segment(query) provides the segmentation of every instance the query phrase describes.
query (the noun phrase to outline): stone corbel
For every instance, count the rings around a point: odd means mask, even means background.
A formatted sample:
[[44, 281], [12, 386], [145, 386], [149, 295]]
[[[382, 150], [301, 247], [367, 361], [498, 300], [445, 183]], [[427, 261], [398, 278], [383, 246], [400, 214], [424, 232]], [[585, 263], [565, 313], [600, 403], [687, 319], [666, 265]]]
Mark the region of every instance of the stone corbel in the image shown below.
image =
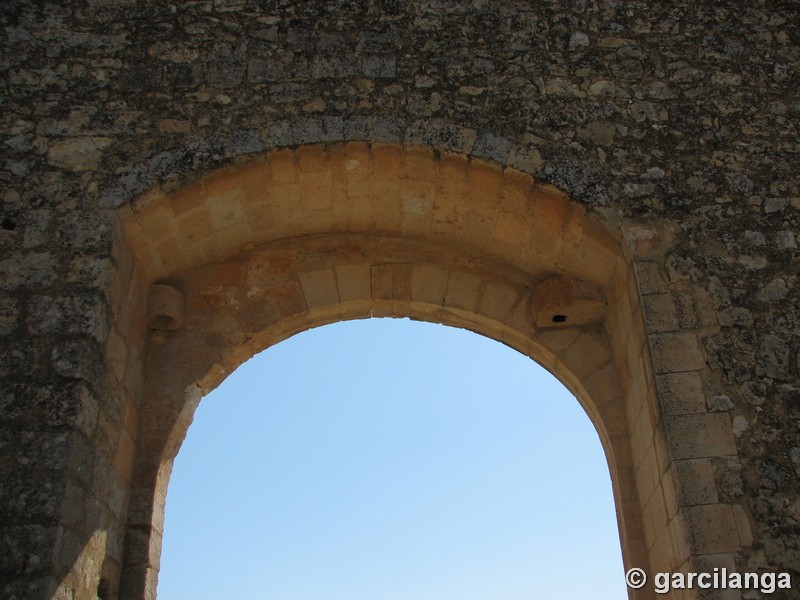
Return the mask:
[[152, 284], [149, 290], [147, 308], [148, 324], [151, 329], [158, 330], [178, 330], [183, 326], [184, 316], [184, 295], [177, 289], [167, 284]]
[[604, 292], [601, 288], [573, 278], [562, 276], [558, 276], [543, 281], [534, 288], [532, 299], [532, 310], [535, 322], [538, 328], [567, 327], [584, 325], [599, 321], [604, 317], [606, 310], [606, 301]]

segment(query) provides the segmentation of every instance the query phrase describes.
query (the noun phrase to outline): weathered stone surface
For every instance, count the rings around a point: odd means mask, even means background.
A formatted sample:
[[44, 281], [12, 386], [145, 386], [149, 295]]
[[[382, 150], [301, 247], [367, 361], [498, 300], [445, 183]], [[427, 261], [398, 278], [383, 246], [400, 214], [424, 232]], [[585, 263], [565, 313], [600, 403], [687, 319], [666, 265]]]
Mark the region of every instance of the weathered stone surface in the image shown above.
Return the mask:
[[[713, 465], [716, 490], [700, 487], [685, 496], [693, 552], [723, 553], [741, 568], [788, 569], [800, 581], [797, 534], [800, 363], [798, 273], [800, 218], [797, 3], [680, 2], [636, 8], [622, 3], [438, 2], [136, 2], [121, 0], [51, 4], [10, 0], [0, 10], [0, 148], [0, 429], [4, 445], [0, 471], [0, 595], [9, 598], [93, 597], [86, 583], [66, 571], [86, 567], [70, 548], [91, 548], [95, 529], [111, 531], [103, 577], [104, 598], [117, 596], [130, 462], [138, 428], [146, 322], [142, 302], [148, 272], [177, 278], [222, 247], [253, 251], [244, 240], [270, 231], [276, 217], [293, 216], [302, 236], [319, 234], [329, 213], [351, 211], [343, 229], [365, 227], [379, 219], [410, 239], [459, 226], [462, 247], [478, 244], [510, 269], [540, 262], [513, 250], [538, 243], [548, 268], [492, 297], [486, 281], [471, 287], [457, 277], [440, 281], [443, 290], [414, 290], [427, 271], [388, 267], [373, 271], [389, 313], [415, 297], [445, 296], [478, 315], [482, 307], [519, 328], [530, 327], [530, 303], [513, 295], [581, 265], [603, 266], [604, 249], [581, 250], [594, 234], [557, 215], [549, 201], [537, 205], [535, 226], [511, 195], [495, 197], [480, 186], [458, 186], [456, 173], [430, 197], [419, 194], [378, 215], [365, 208], [371, 181], [358, 179], [355, 164], [331, 168], [331, 178], [351, 194], [299, 192], [268, 165], [256, 191], [284, 184], [280, 197], [249, 203], [225, 196], [180, 219], [170, 211], [148, 216], [151, 205], [221, 169], [235, 169], [273, 149], [365, 141], [365, 162], [374, 165], [380, 144], [426, 148], [445, 172], [451, 152], [471, 162], [492, 161], [558, 187], [582, 210], [602, 223], [662, 223], [658, 244], [647, 251], [611, 226], [636, 274], [608, 296], [609, 315], [627, 305], [627, 317], [612, 326], [632, 333], [612, 354], [639, 366], [622, 379], [642, 398], [654, 378], [660, 401], [648, 411], [661, 431], [682, 437], [648, 454], [650, 462], [682, 460], [675, 476], [708, 483], [708, 460]], [[372, 281], [351, 264], [335, 264], [322, 277], [270, 288], [269, 306], [232, 316], [220, 311], [207, 338], [209, 360], [222, 372], [217, 337], [238, 318], [256, 327], [311, 301], [324, 310], [337, 287], [340, 301], [363, 302]], [[36, 450], [71, 432], [70, 447], [96, 467], [92, 475]], [[640, 413], [620, 411], [616, 421], [640, 425], [630, 443], [644, 452], [655, 437]], [[175, 244], [175, 231], [190, 233], [214, 232], [214, 242]], [[563, 329], [549, 346], [564, 351], [580, 337]], [[493, 199], [498, 212], [482, 214], [470, 193]], [[66, 490], [65, 480], [84, 484], [83, 508]], [[753, 532], [732, 537], [745, 512]], [[131, 251], [147, 247], [149, 253], [134, 266]], [[698, 437], [697, 424], [716, 435], [716, 441]]]
[[48, 158], [51, 164], [74, 171], [92, 171], [97, 169], [101, 159], [103, 149], [111, 144], [113, 139], [105, 137], [88, 137], [65, 140], [57, 142], [51, 146], [48, 152]]

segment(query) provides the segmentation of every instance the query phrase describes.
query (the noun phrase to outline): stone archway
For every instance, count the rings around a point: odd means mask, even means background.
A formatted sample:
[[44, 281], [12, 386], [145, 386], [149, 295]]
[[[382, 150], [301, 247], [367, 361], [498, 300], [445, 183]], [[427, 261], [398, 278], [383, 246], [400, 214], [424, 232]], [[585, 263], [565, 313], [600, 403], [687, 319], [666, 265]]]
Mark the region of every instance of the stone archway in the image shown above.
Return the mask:
[[[119, 210], [117, 324], [109, 356], [126, 355], [121, 346], [145, 349], [119, 362], [118, 378], [142, 372], [142, 384], [131, 383], [120, 467], [131, 484], [119, 597], [138, 600], [155, 598], [165, 495], [172, 463], [200, 398], [253, 354], [299, 331], [330, 322], [372, 316], [408, 317], [467, 328], [513, 347], [548, 368], [576, 395], [597, 429], [607, 457], [613, 483], [624, 562], [651, 571], [677, 571], [694, 555], [717, 550], [705, 541], [717, 535], [717, 523], [686, 528], [686, 512], [681, 509], [671, 455], [661, 431], [654, 360], [659, 374], [676, 373], [674, 385], [692, 385], [685, 373], [701, 368], [703, 360], [693, 336], [662, 336], [651, 358], [637, 279], [619, 234], [604, 226], [552, 186], [536, 183], [529, 175], [485, 161], [392, 144], [350, 143], [276, 151], [242, 165], [225, 168], [174, 194], [152, 193]], [[732, 440], [712, 437], [712, 452], [732, 453]], [[631, 597], [644, 598], [652, 591], [631, 591]]]

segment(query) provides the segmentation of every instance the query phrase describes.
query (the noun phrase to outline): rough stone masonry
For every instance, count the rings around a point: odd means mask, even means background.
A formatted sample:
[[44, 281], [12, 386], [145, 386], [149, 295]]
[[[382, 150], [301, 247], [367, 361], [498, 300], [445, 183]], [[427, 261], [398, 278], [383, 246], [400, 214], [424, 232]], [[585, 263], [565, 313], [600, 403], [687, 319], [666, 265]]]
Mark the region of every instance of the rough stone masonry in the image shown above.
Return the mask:
[[[292, 271], [311, 253], [304, 236], [344, 232], [316, 225], [339, 206], [319, 191], [362, 159], [374, 167], [389, 148], [407, 165], [416, 151], [428, 153], [420, 165], [436, 170], [461, 159], [464, 173], [490, 170], [564, 192], [584, 231], [601, 223], [634, 275], [631, 318], [557, 327], [617, 336], [642, 319], [642, 369], [618, 368], [613, 378], [628, 400], [620, 415], [633, 463], [618, 476], [638, 500], [621, 508], [643, 531], [623, 530], [622, 539], [640, 540], [649, 564], [682, 568], [791, 573], [795, 589], [775, 592], [773, 598], [800, 598], [800, 251], [800, 126], [800, 5], [793, 1], [670, 2], [441, 0], [300, 2], [281, 1], [3, 0], [0, 16], [0, 594], [8, 600], [153, 598], [160, 546], [153, 542], [164, 481], [145, 494], [134, 483], [149, 464], [170, 465], [170, 455], [144, 452], [159, 423], [149, 405], [158, 346], [181, 334], [147, 320], [149, 285], [165, 285], [171, 308], [186, 294], [187, 328], [193, 314], [216, 315], [191, 302], [215, 285], [218, 299], [237, 284], [203, 278], [204, 270], [250, 252], [241, 264], [280, 265], [288, 249], [258, 263], [262, 238], [231, 237], [249, 202], [209, 191], [219, 172], [242, 180], [242, 166], [266, 164], [262, 203], [274, 218], [295, 218]], [[575, 275], [556, 260], [525, 281], [526, 257], [507, 258], [525, 231], [508, 228], [483, 245], [480, 228], [441, 229], [441, 244], [454, 255], [385, 244], [371, 250], [377, 235], [420, 240], [372, 212], [356, 233], [370, 238], [361, 254], [392, 265], [407, 251], [411, 278], [426, 260], [471, 273], [491, 263], [523, 298], [547, 276]], [[151, 281], [142, 256], [153, 246], [154, 265], [186, 250], [168, 237], [179, 214], [196, 215], [206, 229], [208, 252]], [[381, 273], [388, 273], [392, 315], [416, 305], [413, 291], [400, 290], [401, 267], [373, 268], [365, 292], [374, 300]], [[439, 188], [458, 179], [430, 177], [431, 196], [395, 194], [400, 211], [436, 220]], [[301, 272], [286, 305], [309, 313], [326, 286]], [[655, 426], [650, 447], [638, 440], [633, 398], [650, 396], [656, 399], [645, 413]], [[675, 591], [673, 598], [760, 598], [759, 591]], [[580, 246], [568, 219], [541, 251]], [[343, 147], [348, 161], [304, 168], [311, 148], [332, 156]], [[345, 303], [344, 266], [324, 264], [336, 275], [332, 302]], [[297, 204], [274, 191], [271, 183], [301, 186], [303, 201]], [[561, 204], [534, 190], [535, 215]], [[479, 302], [445, 307], [453, 313], [482, 315]], [[552, 325], [528, 313], [531, 340]], [[613, 343], [613, 365], [622, 365], [626, 346]], [[609, 315], [621, 301], [616, 293], [606, 295]], [[205, 193], [176, 196], [201, 181]], [[505, 207], [501, 193], [483, 215]], [[567, 345], [552, 364], [569, 363]], [[379, 202], [375, 184], [362, 197]], [[222, 333], [203, 330], [203, 343]], [[493, 278], [478, 286], [485, 298]]]

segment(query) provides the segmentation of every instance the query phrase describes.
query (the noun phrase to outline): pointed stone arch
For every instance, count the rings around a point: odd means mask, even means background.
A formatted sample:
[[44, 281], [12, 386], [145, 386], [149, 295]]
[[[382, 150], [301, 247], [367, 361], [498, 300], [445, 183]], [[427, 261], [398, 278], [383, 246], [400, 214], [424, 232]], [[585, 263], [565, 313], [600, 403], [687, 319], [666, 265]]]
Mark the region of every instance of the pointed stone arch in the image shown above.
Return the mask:
[[[171, 194], [155, 190], [118, 209], [116, 318], [108, 353], [119, 384], [126, 390], [125, 424], [117, 464], [130, 486], [119, 597], [139, 600], [155, 598], [165, 495], [173, 461], [200, 399], [253, 354], [305, 329], [341, 320], [374, 316], [407, 317], [466, 328], [511, 346], [548, 368], [577, 397], [598, 431], [611, 471], [624, 563], [651, 571], [679, 571], [693, 553], [676, 489], [676, 476], [662, 430], [656, 383], [637, 279], [621, 235], [554, 187], [534, 181], [530, 175], [490, 161], [413, 146], [354, 142], [278, 149], [236, 166], [225, 167]], [[692, 351], [692, 340], [664, 338], [679, 353], [674, 371], [691, 371], [703, 357]], [[647, 589], [630, 593], [633, 598], [649, 597]]]

